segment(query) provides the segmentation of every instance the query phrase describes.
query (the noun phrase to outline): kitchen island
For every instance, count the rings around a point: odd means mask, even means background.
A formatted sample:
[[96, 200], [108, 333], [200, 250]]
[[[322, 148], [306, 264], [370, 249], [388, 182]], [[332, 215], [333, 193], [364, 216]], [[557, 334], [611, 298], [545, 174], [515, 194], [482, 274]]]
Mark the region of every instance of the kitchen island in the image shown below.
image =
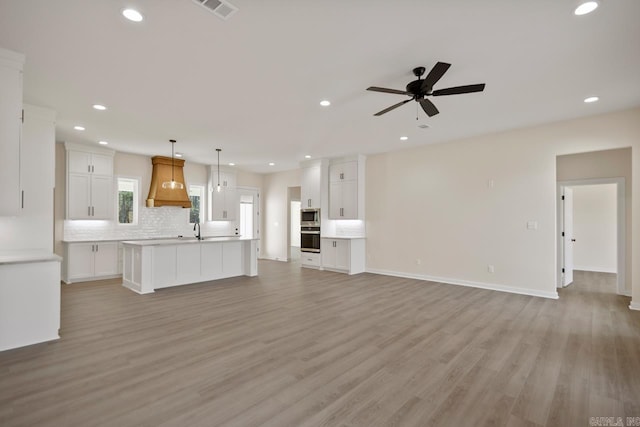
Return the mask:
[[156, 240], [123, 241], [123, 285], [135, 292], [141, 294], [152, 293], [157, 289], [239, 276], [257, 276], [257, 239], [237, 237], [209, 237], [201, 240], [180, 238]]

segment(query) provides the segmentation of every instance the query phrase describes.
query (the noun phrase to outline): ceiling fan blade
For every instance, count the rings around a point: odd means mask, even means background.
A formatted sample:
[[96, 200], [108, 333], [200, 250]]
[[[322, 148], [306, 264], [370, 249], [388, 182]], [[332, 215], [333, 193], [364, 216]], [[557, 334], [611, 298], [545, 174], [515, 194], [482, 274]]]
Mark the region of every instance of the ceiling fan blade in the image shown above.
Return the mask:
[[384, 114], [407, 103], [408, 102], [412, 101], [412, 99], [408, 99], [408, 100], [403, 101], [393, 105], [373, 115], [375, 116], [379, 116]]
[[431, 95], [435, 96], [450, 95], [470, 93], [483, 91], [485, 87], [485, 84], [472, 84], [474, 85], [469, 85], [453, 87], [433, 91]]
[[431, 117], [440, 113], [439, 112], [438, 110], [432, 102], [426, 98], [419, 100], [420, 105], [428, 116]]
[[449, 68], [451, 64], [440, 62], [438, 62], [432, 69], [423, 81], [421, 89], [428, 89], [432, 88], [435, 83], [440, 79]]
[[411, 95], [411, 94], [405, 91], [400, 90], [392, 89], [377, 87], [372, 86], [372, 87], [367, 88], [367, 90], [371, 91], [387, 93], [396, 94], [407, 95]]

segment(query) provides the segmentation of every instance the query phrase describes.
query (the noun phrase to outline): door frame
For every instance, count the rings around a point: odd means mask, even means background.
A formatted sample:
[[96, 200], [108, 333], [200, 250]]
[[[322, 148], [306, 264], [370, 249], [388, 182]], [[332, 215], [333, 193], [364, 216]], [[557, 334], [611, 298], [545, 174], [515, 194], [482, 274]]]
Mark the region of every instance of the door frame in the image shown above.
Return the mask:
[[617, 216], [616, 220], [617, 224], [617, 277], [616, 290], [617, 294], [630, 296], [625, 287], [626, 281], [626, 205], [625, 198], [626, 194], [625, 177], [617, 177], [615, 178], [601, 178], [570, 180], [557, 182], [556, 196], [556, 204], [557, 210], [556, 214], [557, 256], [557, 275], [556, 288], [562, 288], [563, 243], [562, 236], [563, 204], [561, 198], [565, 187], [583, 186], [605, 184], [616, 184], [617, 190]]

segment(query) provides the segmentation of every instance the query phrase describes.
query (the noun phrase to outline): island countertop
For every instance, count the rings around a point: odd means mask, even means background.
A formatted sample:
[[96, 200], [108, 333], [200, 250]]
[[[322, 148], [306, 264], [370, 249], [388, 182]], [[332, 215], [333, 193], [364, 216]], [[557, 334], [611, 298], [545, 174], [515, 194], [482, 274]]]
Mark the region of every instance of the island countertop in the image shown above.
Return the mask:
[[193, 238], [174, 238], [160, 239], [138, 240], [125, 240], [120, 242], [124, 245], [147, 246], [163, 246], [172, 245], [195, 244], [216, 243], [221, 242], [244, 241], [251, 241], [259, 239], [236, 236], [231, 237], [227, 236], [225, 237], [205, 237], [200, 240]]

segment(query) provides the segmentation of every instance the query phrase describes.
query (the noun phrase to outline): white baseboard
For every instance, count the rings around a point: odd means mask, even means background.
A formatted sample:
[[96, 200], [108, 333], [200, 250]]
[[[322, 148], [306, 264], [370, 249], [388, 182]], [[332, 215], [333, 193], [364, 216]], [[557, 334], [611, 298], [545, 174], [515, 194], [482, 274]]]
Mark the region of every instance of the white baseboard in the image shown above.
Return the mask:
[[288, 262], [287, 258], [283, 259], [275, 257], [259, 256], [258, 259], [265, 260], [277, 261], [282, 262]]
[[523, 288], [518, 288], [495, 284], [440, 277], [431, 276], [385, 270], [373, 269], [366, 269], [368, 273], [421, 280], [454, 285], [464, 286], [511, 293], [553, 299], [558, 299], [559, 297], [557, 291], [548, 291], [548, 292]]
[[629, 307], [631, 310], [635, 310], [640, 311], [640, 303], [636, 302], [632, 300], [629, 306]]
[[574, 270], [583, 271], [593, 272], [610, 273], [617, 274], [617, 272], [616, 268], [598, 267], [578, 266], [574, 266]]

